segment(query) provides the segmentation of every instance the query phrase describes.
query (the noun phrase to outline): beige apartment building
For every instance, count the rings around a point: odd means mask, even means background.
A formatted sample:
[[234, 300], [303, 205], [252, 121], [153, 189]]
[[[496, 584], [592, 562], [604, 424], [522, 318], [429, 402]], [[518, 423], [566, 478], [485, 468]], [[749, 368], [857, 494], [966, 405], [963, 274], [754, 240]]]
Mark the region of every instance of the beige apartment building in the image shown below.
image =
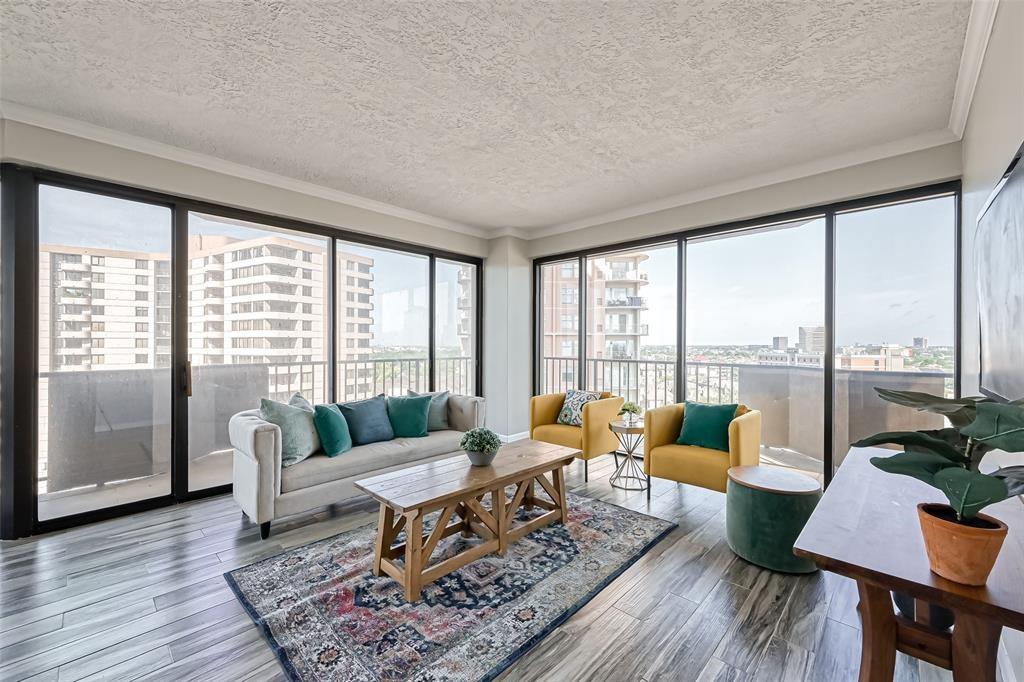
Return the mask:
[[[603, 372], [609, 363], [595, 361], [612, 360], [640, 360], [641, 340], [649, 331], [644, 321], [647, 305], [641, 289], [648, 284], [648, 275], [640, 267], [649, 256], [642, 252], [623, 252], [587, 260], [586, 355], [588, 362], [594, 361], [592, 371]], [[576, 361], [579, 339], [579, 296], [578, 263], [574, 262], [546, 265], [543, 270], [542, 305], [542, 355], [545, 386], [557, 390], [575, 385]]]

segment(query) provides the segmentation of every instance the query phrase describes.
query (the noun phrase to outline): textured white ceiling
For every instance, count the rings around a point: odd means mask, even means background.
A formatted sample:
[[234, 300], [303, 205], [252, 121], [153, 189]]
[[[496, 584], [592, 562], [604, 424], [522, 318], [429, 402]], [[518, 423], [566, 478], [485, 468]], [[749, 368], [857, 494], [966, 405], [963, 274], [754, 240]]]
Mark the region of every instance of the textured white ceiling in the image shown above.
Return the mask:
[[421, 2], [228, 1], [6, 0], [1, 3], [2, 99], [478, 227], [530, 228], [561, 223], [946, 127], [970, 8], [969, 1], [901, 0], [706, 0], [691, 2]]

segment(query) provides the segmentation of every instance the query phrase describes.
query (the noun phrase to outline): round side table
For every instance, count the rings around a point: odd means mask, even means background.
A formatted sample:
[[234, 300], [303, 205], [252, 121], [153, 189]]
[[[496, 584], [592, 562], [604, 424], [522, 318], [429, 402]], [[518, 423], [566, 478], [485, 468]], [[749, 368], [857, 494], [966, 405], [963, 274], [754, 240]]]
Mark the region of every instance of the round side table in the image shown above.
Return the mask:
[[726, 539], [733, 552], [751, 563], [777, 572], [796, 573], [810, 573], [818, 569], [813, 561], [793, 555], [793, 545], [821, 497], [821, 488], [818, 481], [805, 474], [790, 470], [767, 466], [738, 466], [728, 469], [726, 512]]
[[633, 455], [643, 438], [644, 428], [642, 420], [631, 422], [617, 420], [609, 423], [609, 428], [617, 437], [625, 452], [622, 463], [617, 468], [610, 478], [610, 484], [614, 487], [625, 490], [645, 490], [649, 485], [649, 481], [639, 464], [635, 461]]

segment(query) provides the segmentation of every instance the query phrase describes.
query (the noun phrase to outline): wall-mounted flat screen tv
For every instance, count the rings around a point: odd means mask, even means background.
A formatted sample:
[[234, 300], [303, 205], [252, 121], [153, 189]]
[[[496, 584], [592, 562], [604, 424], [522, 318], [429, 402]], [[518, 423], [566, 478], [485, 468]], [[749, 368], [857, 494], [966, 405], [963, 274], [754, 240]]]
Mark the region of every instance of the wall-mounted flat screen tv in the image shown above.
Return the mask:
[[1023, 143], [1005, 174], [978, 217], [975, 245], [975, 267], [979, 308], [980, 340], [980, 385], [983, 393], [996, 399], [1013, 400], [1024, 398], [1024, 161], [1020, 161], [1024, 147]]

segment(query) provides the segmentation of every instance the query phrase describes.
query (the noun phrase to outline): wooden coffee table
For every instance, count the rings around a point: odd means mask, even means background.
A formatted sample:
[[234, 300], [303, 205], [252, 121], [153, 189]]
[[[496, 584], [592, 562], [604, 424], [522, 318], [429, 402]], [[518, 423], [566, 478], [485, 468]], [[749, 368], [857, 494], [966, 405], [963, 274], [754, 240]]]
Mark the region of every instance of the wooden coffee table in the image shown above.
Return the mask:
[[[491, 466], [475, 468], [461, 452], [450, 458], [421, 464], [357, 481], [355, 485], [380, 503], [380, 508], [373, 569], [375, 575], [387, 574], [403, 586], [406, 599], [411, 602], [419, 599], [422, 586], [458, 569], [476, 559], [491, 553], [505, 554], [510, 543], [554, 521], [567, 522], [567, 513], [564, 469], [580, 452], [576, 450], [530, 439], [503, 446]], [[459, 532], [466, 536], [476, 535], [484, 541], [432, 565], [431, 556], [441, 539]], [[525, 523], [513, 524], [520, 505], [530, 509], [540, 507], [549, 511]], [[441, 513], [430, 535], [423, 535], [423, 516], [439, 509]], [[535, 484], [539, 484], [551, 499], [534, 496]], [[516, 490], [510, 503], [506, 500], [505, 489], [513, 484]], [[394, 545], [397, 534], [405, 528], [407, 541]], [[490, 494], [491, 508], [487, 510], [481, 502]], [[399, 556], [404, 558], [403, 566], [394, 562]]]

